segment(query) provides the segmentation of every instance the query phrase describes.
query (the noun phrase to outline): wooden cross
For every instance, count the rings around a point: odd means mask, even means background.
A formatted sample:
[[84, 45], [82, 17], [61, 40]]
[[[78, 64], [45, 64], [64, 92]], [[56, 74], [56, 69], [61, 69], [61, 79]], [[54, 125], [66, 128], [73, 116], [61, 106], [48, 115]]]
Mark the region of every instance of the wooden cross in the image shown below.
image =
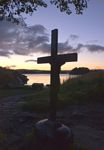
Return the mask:
[[51, 78], [50, 93], [50, 119], [53, 121], [57, 120], [56, 119], [56, 104], [58, 100], [58, 93], [60, 84], [60, 80], [59, 73], [60, 75], [61, 66], [67, 62], [77, 61], [77, 53], [64, 54], [60, 55], [56, 54], [58, 53], [58, 29], [54, 29], [53, 31], [52, 29], [51, 40], [51, 56], [38, 58], [37, 62], [40, 63], [50, 63], [51, 67]]

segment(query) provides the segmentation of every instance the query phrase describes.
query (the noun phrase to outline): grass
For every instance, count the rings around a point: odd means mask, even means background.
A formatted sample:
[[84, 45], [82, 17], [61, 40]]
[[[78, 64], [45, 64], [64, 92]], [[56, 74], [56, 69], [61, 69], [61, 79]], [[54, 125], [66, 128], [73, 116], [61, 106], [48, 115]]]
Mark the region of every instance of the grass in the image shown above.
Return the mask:
[[77, 78], [72, 79], [65, 82], [62, 86], [60, 90], [60, 99], [63, 104], [67, 103], [72, 104], [82, 104], [88, 102], [96, 102], [101, 101], [99, 102], [104, 102], [104, 73], [102, 72], [92, 72], [90, 73], [89, 73], [85, 75], [81, 76]]
[[6, 139], [7, 137], [5, 132], [4, 134], [4, 132], [0, 130], [0, 144], [4, 142]]
[[[82, 104], [92, 102], [104, 102], [104, 72], [98, 72], [94, 71], [87, 74], [76, 78], [70, 79], [64, 82], [63, 86], [62, 84], [61, 86], [59, 94], [59, 100], [57, 103], [57, 109], [60, 109], [72, 104]], [[31, 111], [45, 112], [48, 111], [49, 93], [49, 89], [48, 91], [47, 89], [40, 92], [38, 92], [31, 96], [27, 96], [23, 105], [22, 106], [23, 109]]]
[[14, 88], [7, 89], [9, 88], [4, 89], [0, 89], [0, 100], [2, 100], [2, 98], [6, 98], [6, 97], [19, 95], [24, 94], [28, 94], [35, 93], [35, 90], [27, 86], [19, 88], [16, 88], [12, 89]]
[[40, 112], [47, 112], [48, 111], [49, 99], [49, 90], [48, 89], [44, 89], [44, 90], [37, 92], [33, 95], [29, 96], [27, 96], [25, 97], [25, 101], [22, 106], [23, 109], [26, 110]]

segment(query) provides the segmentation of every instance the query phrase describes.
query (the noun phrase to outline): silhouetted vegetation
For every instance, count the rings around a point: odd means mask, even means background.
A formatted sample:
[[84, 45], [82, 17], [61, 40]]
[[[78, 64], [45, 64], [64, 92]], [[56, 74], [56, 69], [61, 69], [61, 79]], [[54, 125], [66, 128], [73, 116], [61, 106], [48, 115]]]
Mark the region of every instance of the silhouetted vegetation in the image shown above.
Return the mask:
[[[25, 13], [26, 14], [31, 14], [38, 9], [36, 8], [40, 6], [43, 7], [47, 7], [49, 3], [44, 0], [30, 0], [32, 1], [28, 0], [0, 0], [0, 19], [2, 20], [6, 18], [7, 20], [12, 21], [18, 23], [19, 23], [20, 20], [17, 19], [19, 15], [19, 18], [21, 18], [21, 14]], [[54, 5], [62, 12], [64, 12], [69, 15], [71, 14], [73, 9], [72, 8], [73, 6], [77, 14], [82, 14], [83, 10], [87, 7], [87, 1], [89, 0], [74, 0], [76, 1], [68, 0], [64, 0], [66, 1], [60, 0], [61, 1], [57, 0], [50, 0], [50, 3]]]
[[4, 68], [0, 67], [0, 88], [12, 88], [24, 86], [27, 82], [28, 80], [26, 76], [19, 73], [17, 71]]
[[44, 84], [40, 83], [33, 83], [32, 86], [33, 89], [36, 90], [42, 90], [44, 88]]
[[89, 68], [83, 67], [76, 68], [78, 67], [75, 68], [70, 71], [70, 74], [75, 75], [82, 75], [87, 73], [91, 70]]

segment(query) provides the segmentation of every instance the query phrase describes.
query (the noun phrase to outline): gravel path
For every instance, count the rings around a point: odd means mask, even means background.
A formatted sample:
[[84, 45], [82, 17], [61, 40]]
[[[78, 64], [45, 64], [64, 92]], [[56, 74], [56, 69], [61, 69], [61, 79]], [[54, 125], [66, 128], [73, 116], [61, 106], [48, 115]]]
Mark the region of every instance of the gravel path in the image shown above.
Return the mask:
[[[58, 112], [58, 120], [62, 121], [63, 122], [69, 126], [71, 126], [74, 134], [75, 142], [80, 142], [85, 147], [89, 150], [104, 150], [104, 109], [103, 105], [99, 104], [90, 104], [86, 105], [82, 105], [82, 106], [77, 105], [71, 106], [65, 110], [61, 112]], [[33, 128], [36, 121], [39, 120], [45, 117], [43, 116], [47, 114], [40, 114], [34, 113], [24, 112], [18, 107], [17, 107], [20, 102], [23, 102], [23, 98], [27, 95], [21, 95], [17, 96], [13, 96], [3, 99], [0, 105], [0, 150], [8, 150], [8, 145], [12, 145], [12, 144], [22, 140], [27, 133], [32, 131], [32, 127]]]

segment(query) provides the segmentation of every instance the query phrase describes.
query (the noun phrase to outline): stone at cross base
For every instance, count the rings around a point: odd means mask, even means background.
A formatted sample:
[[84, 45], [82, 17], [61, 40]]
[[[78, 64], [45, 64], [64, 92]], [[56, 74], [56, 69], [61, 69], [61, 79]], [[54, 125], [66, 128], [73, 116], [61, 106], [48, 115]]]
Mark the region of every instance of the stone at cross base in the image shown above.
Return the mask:
[[36, 123], [35, 127], [36, 141], [36, 150], [72, 150], [73, 144], [73, 134], [71, 128], [70, 128], [63, 124], [57, 121], [56, 116], [56, 106], [58, 99], [58, 95], [60, 83], [60, 77], [59, 79], [60, 70], [61, 66], [67, 62], [77, 61], [77, 54], [75, 53], [59, 55], [57, 54], [58, 46], [58, 30], [56, 29], [54, 30], [52, 30], [51, 39], [51, 56], [46, 57], [38, 58], [38, 63], [50, 63], [51, 67], [51, 76], [50, 95], [50, 107], [49, 118], [47, 119], [42, 120]]

